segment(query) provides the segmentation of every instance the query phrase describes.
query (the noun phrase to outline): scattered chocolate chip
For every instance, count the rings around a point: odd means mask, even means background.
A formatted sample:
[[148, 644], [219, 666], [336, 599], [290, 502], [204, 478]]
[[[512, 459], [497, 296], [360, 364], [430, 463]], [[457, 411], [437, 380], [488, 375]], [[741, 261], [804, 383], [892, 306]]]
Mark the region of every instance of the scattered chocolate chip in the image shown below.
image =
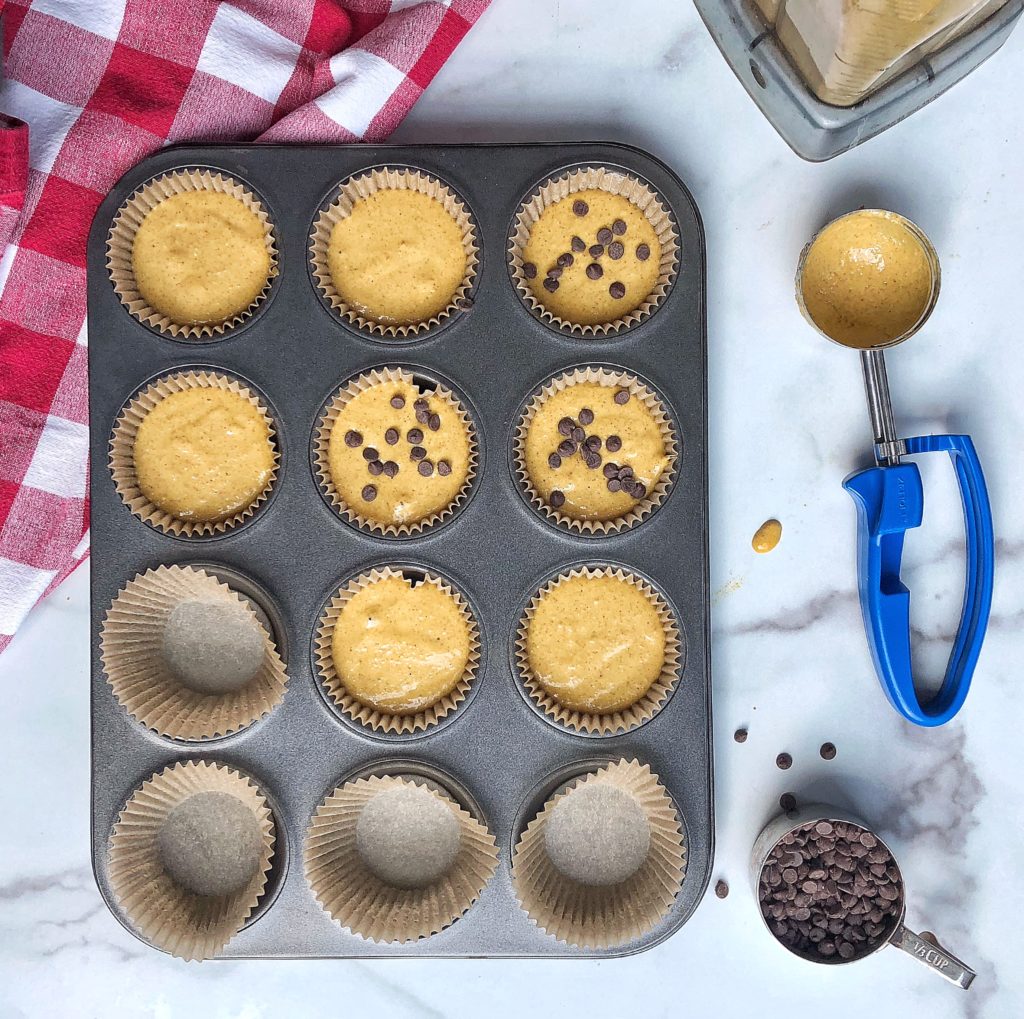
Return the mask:
[[609, 287], [609, 293], [612, 298], [617, 300], [622, 298], [625, 296], [626, 290], [625, 285], [618, 281], [614, 281]]
[[735, 742], [740, 743], [744, 743], [748, 738], [748, 730], [745, 728], [739, 728], [734, 733], [733, 737]]
[[418, 428], [412, 428], [407, 433], [406, 437], [408, 442], [415, 445], [423, 441], [424, 435], [423, 431]]
[[570, 457], [577, 451], [577, 444], [571, 439], [566, 439], [561, 442], [557, 448], [558, 453], [564, 457]]
[[383, 463], [379, 460], [370, 461], [367, 466], [368, 472], [373, 476], [378, 476], [383, 473], [384, 468]]
[[620, 491], [622, 487], [621, 481], [617, 478], [613, 477], [608, 480], [607, 484], [607, 488], [610, 492], [615, 493]]
[[781, 809], [787, 813], [796, 809], [796, 800], [792, 793], [783, 793], [779, 801]]
[[790, 754], [784, 752], [777, 755], [776, 762], [777, 767], [782, 770], [787, 770], [791, 767], [793, 762]]
[[603, 227], [598, 230], [596, 237], [599, 243], [607, 246], [613, 239], [613, 232], [607, 227]]
[[557, 261], [557, 266], [563, 269], [570, 266], [574, 263], [574, 257], [571, 253], [567, 252], [558, 256]]
[[584, 240], [576, 234], [571, 239], [571, 247], [574, 252], [580, 253], [586, 250], [586, 244]]
[[651, 253], [650, 248], [646, 243], [640, 243], [636, 249], [636, 256], [638, 260], [645, 261], [649, 258]]
[[610, 452], [618, 452], [622, 447], [622, 441], [620, 437], [616, 435], [611, 435], [606, 438], [605, 445], [606, 449]]
[[428, 407], [422, 407], [415, 410], [415, 416], [418, 423], [425, 424], [428, 422], [430, 413]]
[[373, 447], [365, 447], [362, 453], [363, 458], [368, 461], [372, 461], [378, 459], [379, 455], [378, 451]]
[[617, 260], [622, 258], [624, 254], [624, 246], [620, 241], [615, 241], [608, 246], [608, 254], [610, 259]]
[[402, 409], [405, 405], [405, 398], [400, 394], [396, 394], [391, 398], [390, 403], [391, 406], [396, 409]]
[[571, 435], [573, 429], [576, 425], [576, 423], [571, 417], [562, 417], [559, 421], [557, 426], [559, 433], [567, 437]]
[[550, 494], [548, 501], [553, 508], [557, 509], [563, 506], [565, 502], [565, 494], [559, 490], [553, 490]]
[[413, 461], [420, 461], [424, 459], [426, 455], [426, 451], [424, 447], [416, 445], [412, 447], [410, 451], [410, 459]]
[[618, 477], [622, 479], [632, 478], [634, 474], [632, 467], [627, 464], [620, 467]]
[[595, 262], [591, 262], [586, 268], [585, 272], [588, 278], [592, 280], [600, 279], [603, 275], [603, 267]]
[[363, 438], [362, 434], [354, 430], [348, 430], [345, 435], [344, 439], [347, 446], [351, 448], [356, 448], [362, 444]]
[[837, 750], [834, 744], [827, 742], [821, 746], [819, 751], [821, 758], [827, 761], [833, 760], [837, 754]]
[[592, 258], [598, 258], [603, 255], [605, 250], [603, 245], [599, 244], [589, 246], [588, 253]]
[[557, 452], [553, 452], [549, 456], [547, 461], [550, 468], [555, 469], [559, 469], [562, 464], [562, 459]]
[[386, 430], [385, 435], [385, 440], [388, 445], [394, 445], [399, 442], [400, 436], [398, 429], [391, 427]]
[[366, 485], [362, 490], [361, 494], [362, 498], [365, 502], [371, 502], [377, 497], [377, 488], [373, 485]]
[[594, 412], [589, 408], [583, 407], [579, 412], [578, 418], [581, 425], [588, 426], [594, 422]]
[[428, 420], [428, 428], [432, 431], [438, 431], [441, 426], [441, 421], [440, 416], [436, 413], [430, 413]]
[[448, 461], [443, 459], [438, 461], [436, 466], [437, 472], [440, 476], [445, 477], [449, 476], [452, 472], [452, 467]]
[[723, 899], [727, 897], [729, 893], [729, 885], [723, 880], [717, 880], [715, 887], [715, 893], [718, 898]]
[[626, 232], [627, 227], [625, 222], [619, 218], [612, 222], [612, 231], [614, 235], [621, 236]]
[[620, 405], [624, 405], [629, 402], [630, 396], [630, 390], [623, 388], [619, 388], [615, 394], [614, 398], [614, 402]]
[[394, 461], [388, 460], [383, 465], [383, 471], [386, 477], [393, 478], [399, 473], [399, 465]]
[[557, 280], [549, 277], [543, 281], [543, 286], [549, 293], [553, 293], [558, 290], [559, 284]]
[[582, 443], [586, 437], [586, 433], [584, 429], [578, 425], [572, 429], [571, 436], [572, 440], [578, 444]]
[[631, 493], [635, 499], [640, 500], [644, 499], [647, 494], [646, 486], [641, 482], [636, 482], [633, 486]]
[[427, 477], [431, 476], [434, 472], [434, 464], [429, 460], [423, 459], [418, 465], [417, 469], [420, 475]]
[[603, 473], [606, 478], [617, 478], [619, 469], [618, 465], [612, 462], [609, 462], [604, 465]]
[[599, 454], [592, 451], [586, 450], [583, 454], [584, 461], [589, 469], [596, 469], [601, 466], [602, 460]]
[[589, 435], [585, 440], [584, 445], [586, 449], [596, 453], [601, 449], [602, 441], [600, 437], [596, 435]]
[[538, 272], [537, 267], [533, 262], [524, 262], [522, 269], [524, 277], [530, 280], [536, 278]]
[[589, 213], [589, 206], [585, 200], [578, 199], [574, 201], [572, 208], [576, 216], [583, 217]]
[[549, 269], [546, 275], [548, 278], [556, 280], [560, 278], [563, 273], [562, 268], [556, 266], [550, 269]]
[[414, 410], [429, 410], [429, 401], [424, 397], [418, 397], [414, 402]]

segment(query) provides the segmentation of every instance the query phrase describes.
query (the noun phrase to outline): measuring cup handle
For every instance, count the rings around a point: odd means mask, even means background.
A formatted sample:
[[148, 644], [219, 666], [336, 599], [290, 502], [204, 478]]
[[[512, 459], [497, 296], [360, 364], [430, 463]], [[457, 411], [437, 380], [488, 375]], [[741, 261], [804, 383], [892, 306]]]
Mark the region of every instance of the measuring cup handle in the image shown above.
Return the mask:
[[976, 975], [967, 965], [940, 946], [935, 942], [929, 941], [900, 924], [894, 932], [890, 943], [929, 967], [941, 976], [965, 990], [969, 988]]

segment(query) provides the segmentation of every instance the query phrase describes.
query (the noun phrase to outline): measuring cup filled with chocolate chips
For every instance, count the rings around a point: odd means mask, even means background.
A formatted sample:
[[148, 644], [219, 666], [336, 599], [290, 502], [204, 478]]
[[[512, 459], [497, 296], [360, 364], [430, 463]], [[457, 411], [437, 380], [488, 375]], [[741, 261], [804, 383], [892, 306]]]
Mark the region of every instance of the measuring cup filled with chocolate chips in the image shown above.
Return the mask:
[[976, 973], [938, 944], [931, 935], [918, 935], [905, 927], [905, 889], [902, 874], [888, 846], [863, 822], [828, 805], [814, 804], [779, 815], [769, 822], [755, 841], [752, 857], [752, 874], [761, 917], [776, 940], [790, 952], [807, 961], [834, 965], [862, 960], [889, 944], [901, 949], [961, 988], [969, 988]]
[[[802, 251], [796, 279], [796, 298], [805, 317], [822, 335], [843, 346], [859, 350], [873, 434], [876, 466], [850, 474], [843, 482], [858, 510], [858, 564], [860, 601], [874, 665], [890, 702], [906, 719], [922, 726], [938, 726], [950, 720], [964, 703], [986, 631], [992, 595], [994, 560], [993, 526], [985, 482], [974, 444], [968, 435], [938, 435], [898, 438], [894, 421], [883, 350], [910, 338], [924, 325], [936, 304], [940, 283], [939, 259], [930, 241], [916, 225], [893, 212], [868, 208], [842, 216], [823, 227]], [[910, 593], [899, 577], [905, 532], [922, 524], [923, 488], [917, 464], [903, 461], [907, 455], [947, 451], [956, 472], [965, 518], [967, 563], [965, 593], [960, 623], [940, 690], [924, 704], [915, 690], [911, 658], [910, 625]]]

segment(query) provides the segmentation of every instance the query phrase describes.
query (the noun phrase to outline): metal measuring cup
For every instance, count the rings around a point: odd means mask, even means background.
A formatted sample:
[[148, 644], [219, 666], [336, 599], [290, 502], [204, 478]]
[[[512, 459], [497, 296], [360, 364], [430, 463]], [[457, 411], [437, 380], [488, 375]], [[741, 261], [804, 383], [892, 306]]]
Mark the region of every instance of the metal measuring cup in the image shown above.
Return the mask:
[[[931, 941], [907, 928], [904, 922], [906, 912], [905, 885], [896, 859], [887, 845], [865, 822], [856, 816], [825, 804], [811, 804], [774, 817], [761, 832], [755, 841], [751, 859], [751, 873], [758, 912], [773, 941], [797, 957], [812, 964], [839, 965], [856, 962], [868, 957], [888, 945], [901, 949], [946, 979], [965, 990], [969, 988], [976, 975], [967, 965], [940, 946], [936, 941]], [[847, 960], [839, 956], [813, 958], [795, 951], [776, 937], [761, 907], [759, 891], [762, 874], [771, 861], [772, 851], [789, 835], [820, 821], [855, 825], [875, 837], [879, 846], [889, 852], [900, 878], [898, 885], [899, 907], [895, 920], [890, 920], [890, 929], [880, 936], [876, 945]]]

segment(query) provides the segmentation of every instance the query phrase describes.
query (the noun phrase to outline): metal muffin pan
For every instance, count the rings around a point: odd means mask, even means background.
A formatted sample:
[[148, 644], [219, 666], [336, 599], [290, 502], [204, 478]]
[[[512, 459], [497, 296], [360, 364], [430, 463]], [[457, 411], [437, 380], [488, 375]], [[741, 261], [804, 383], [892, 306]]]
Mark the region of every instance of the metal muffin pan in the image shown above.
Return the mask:
[[[700, 214], [684, 185], [664, 164], [636, 147], [601, 143], [445, 146], [182, 146], [163, 150], [125, 174], [100, 207], [88, 242], [92, 543], [92, 858], [98, 886], [114, 915], [131, 930], [110, 891], [107, 860], [108, 835], [126, 798], [152, 773], [187, 758], [222, 761], [254, 777], [273, 805], [279, 847], [264, 902], [221, 957], [616, 957], [643, 951], [675, 933], [693, 913], [709, 882], [714, 842], [710, 686], [707, 478], [705, 252]], [[101, 622], [116, 593], [140, 571], [171, 563], [194, 563], [238, 573], [252, 582], [243, 593], [264, 605], [287, 659], [289, 688], [272, 714], [231, 736], [194, 744], [162, 738], [127, 716], [106, 683], [99, 652]], [[499, 845], [499, 868], [477, 903], [445, 932], [408, 944], [375, 944], [343, 929], [318, 905], [305, 879], [301, 848], [312, 811], [340, 781], [367, 771], [401, 771], [408, 766], [456, 785], [451, 792], [483, 817]], [[687, 838], [688, 865], [683, 888], [666, 920], [645, 936], [614, 949], [586, 951], [561, 943], [535, 926], [517, 904], [510, 880], [510, 849], [549, 792], [599, 761], [624, 757], [650, 764], [677, 805]], [[142, 182], [173, 169], [199, 166], [238, 177], [264, 200], [277, 230], [281, 271], [268, 298], [248, 322], [216, 339], [184, 342], [163, 336], [132, 318], [115, 295], [104, 264], [106, 235], [117, 209]], [[435, 330], [400, 342], [383, 340], [342, 322], [318, 297], [308, 266], [309, 230], [323, 202], [346, 176], [380, 165], [415, 167], [440, 177], [465, 200], [477, 224], [481, 258], [471, 306]], [[677, 616], [685, 653], [681, 678], [670, 700], [652, 720], [628, 733], [603, 737], [574, 735], [541, 718], [519, 688], [508, 651], [522, 606], [544, 577], [584, 562], [621, 564], [649, 578], [667, 597]], [[647, 180], [671, 208], [681, 240], [676, 282], [653, 316], [628, 331], [599, 339], [566, 336], [533, 317], [515, 292], [506, 267], [507, 238], [518, 206], [543, 180], [580, 165], [618, 166]], [[252, 382], [272, 407], [283, 457], [273, 494], [251, 520], [215, 538], [185, 539], [163, 534], [132, 515], [115, 490], [107, 465], [110, 430], [123, 405], [153, 376], [195, 365], [212, 366]], [[468, 597], [480, 625], [483, 654], [473, 693], [450, 721], [412, 738], [392, 739], [342, 722], [325, 701], [310, 653], [320, 610], [344, 578], [381, 563], [430, 568], [450, 578]], [[325, 402], [344, 379], [365, 369], [392, 364], [452, 381], [479, 428], [480, 470], [471, 498], [449, 521], [420, 535], [398, 540], [374, 536], [346, 523], [323, 499], [310, 460], [311, 436]], [[675, 483], [660, 508], [641, 524], [605, 538], [572, 534], [543, 520], [520, 494], [507, 455], [524, 398], [550, 376], [587, 363], [619, 366], [651, 382], [668, 404], [681, 443]]]

